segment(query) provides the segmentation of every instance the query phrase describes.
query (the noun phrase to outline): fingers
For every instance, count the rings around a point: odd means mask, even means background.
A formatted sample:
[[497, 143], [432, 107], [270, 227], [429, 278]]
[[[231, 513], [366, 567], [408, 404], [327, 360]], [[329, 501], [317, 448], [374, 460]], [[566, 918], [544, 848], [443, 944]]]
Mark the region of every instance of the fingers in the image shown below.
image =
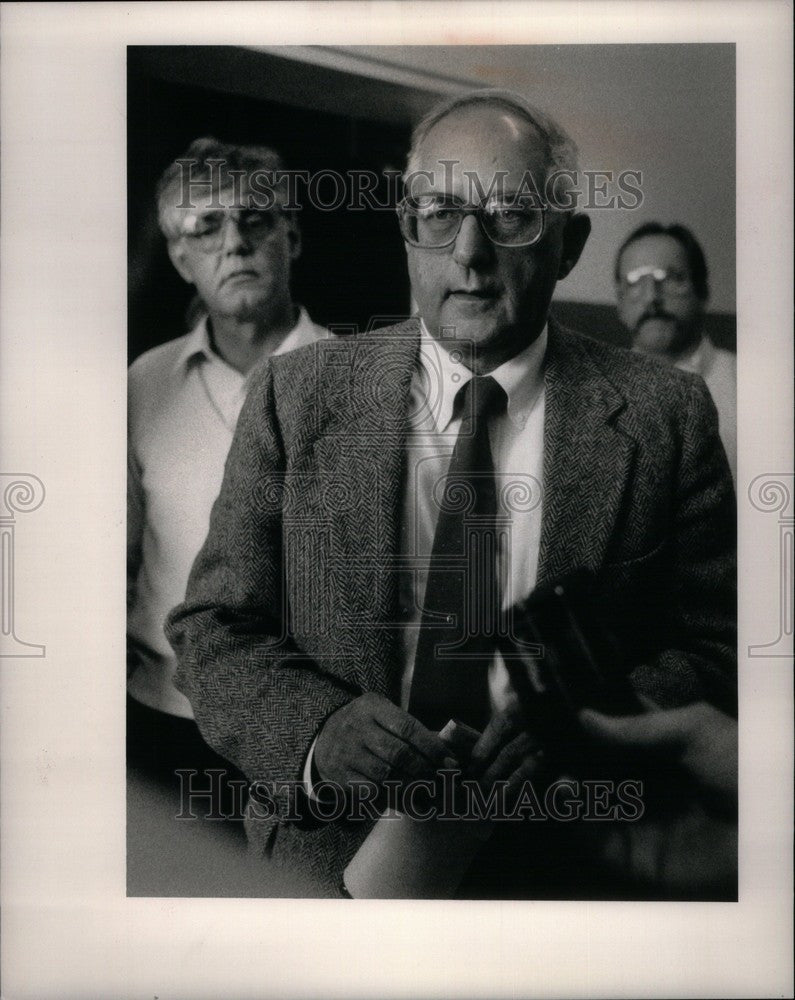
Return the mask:
[[[386, 734], [393, 748], [392, 752], [400, 754], [403, 762], [411, 760], [417, 763], [421, 760], [426, 770], [429, 766], [434, 769], [442, 766], [445, 760], [451, 756], [450, 749], [438, 736], [427, 729], [416, 719], [386, 699], [380, 699], [374, 704], [373, 719], [382, 732]], [[403, 744], [405, 749], [395, 746], [395, 740]]]
[[491, 788], [495, 783], [503, 781], [507, 783], [506, 792], [510, 803], [527, 781], [536, 777], [544, 767], [537, 739], [529, 732], [518, 713], [507, 711], [493, 716], [473, 750], [470, 765], [471, 772], [483, 788]]
[[500, 749], [493, 761], [482, 773], [481, 783], [488, 787], [498, 780], [506, 780], [512, 778], [515, 772], [526, 763], [532, 764], [537, 747], [529, 733], [521, 732]]
[[587, 733], [608, 743], [629, 748], [662, 749], [668, 748], [675, 751], [682, 747], [693, 727], [693, 705], [677, 709], [651, 712], [633, 716], [608, 716], [591, 709], [584, 709], [579, 714], [579, 721]]
[[365, 750], [375, 756], [379, 762], [380, 782], [390, 778], [411, 779], [427, 776], [436, 772], [440, 767], [451, 764], [455, 766], [456, 762], [446, 757], [441, 761], [433, 760], [390, 732], [377, 726], [368, 734]]
[[705, 805], [712, 811], [733, 814], [736, 809], [737, 785], [737, 722], [706, 702], [697, 702], [680, 708], [621, 718], [605, 716], [591, 710], [583, 710], [579, 716], [583, 728], [591, 735], [624, 751], [643, 751], [675, 764], [683, 781], [683, 791], [690, 795], [695, 791]]
[[365, 780], [379, 785], [389, 778], [393, 776], [393, 770], [390, 764], [385, 760], [365, 747], [361, 747], [348, 763], [347, 768], [352, 778], [356, 780]]
[[648, 711], [657, 711], [662, 710], [662, 706], [656, 702], [649, 696], [641, 692], [636, 692], [636, 696], [644, 708]]
[[541, 753], [532, 753], [523, 759], [508, 780], [506, 796], [508, 802], [512, 802], [523, 788], [526, 782], [535, 779], [543, 770], [545, 762]]
[[497, 714], [492, 717], [473, 749], [470, 763], [473, 774], [485, 773], [495, 761], [500, 753], [523, 729], [519, 716], [514, 713], [505, 711]]
[[326, 722], [319, 734], [315, 754], [315, 763], [321, 777], [345, 785], [362, 778], [381, 783], [389, 778], [412, 779], [433, 773], [443, 766], [455, 765], [448, 747], [437, 735], [430, 732], [415, 719], [382, 696], [367, 693], [336, 711]]

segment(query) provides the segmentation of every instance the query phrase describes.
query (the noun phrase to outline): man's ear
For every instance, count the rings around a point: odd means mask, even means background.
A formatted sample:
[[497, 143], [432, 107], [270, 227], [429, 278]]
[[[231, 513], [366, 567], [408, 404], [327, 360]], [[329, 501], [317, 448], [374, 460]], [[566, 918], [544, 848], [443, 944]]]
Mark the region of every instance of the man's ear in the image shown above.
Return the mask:
[[591, 230], [591, 219], [583, 213], [574, 213], [566, 219], [562, 236], [562, 250], [558, 275], [558, 280], [564, 279], [571, 271], [579, 260]]
[[194, 280], [192, 270], [190, 266], [183, 246], [180, 241], [173, 241], [169, 240], [167, 244], [168, 253], [173, 265], [183, 279], [188, 283], [193, 284]]
[[294, 261], [300, 257], [302, 250], [302, 241], [301, 232], [296, 219], [291, 217], [289, 224], [288, 238], [290, 247], [290, 259]]

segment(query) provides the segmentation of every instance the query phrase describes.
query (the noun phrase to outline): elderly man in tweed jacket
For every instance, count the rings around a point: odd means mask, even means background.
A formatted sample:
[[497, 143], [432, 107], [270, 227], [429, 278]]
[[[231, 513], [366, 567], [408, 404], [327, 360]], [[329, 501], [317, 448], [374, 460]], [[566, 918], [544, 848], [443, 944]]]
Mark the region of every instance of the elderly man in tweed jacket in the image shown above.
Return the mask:
[[[344, 869], [372, 824], [341, 815], [328, 822], [310, 822], [279, 789], [302, 783], [311, 802], [321, 780], [350, 791], [360, 781], [408, 780], [450, 765], [449, 750], [432, 725], [419, 721], [418, 676], [427, 684], [427, 664], [420, 664], [426, 585], [430, 590], [442, 517], [428, 498], [456, 458], [465, 423], [459, 389], [490, 376], [501, 403], [486, 415], [491, 479], [524, 490], [525, 503], [503, 499], [510, 523], [508, 550], [497, 552], [497, 571], [512, 602], [580, 567], [595, 574], [600, 600], [633, 622], [633, 632], [649, 638], [630, 678], [636, 690], [665, 706], [703, 699], [731, 708], [735, 695], [734, 494], [713, 405], [702, 380], [566, 332], [547, 319], [554, 286], [574, 267], [590, 231], [586, 215], [533, 203], [526, 182], [576, 168], [574, 146], [556, 124], [510, 94], [479, 92], [433, 111], [415, 131], [400, 219], [419, 318], [367, 336], [325, 342], [273, 361], [252, 386], [235, 438], [206, 543], [194, 567], [185, 603], [171, 614], [167, 632], [180, 657], [179, 680], [207, 740], [271, 793], [259, 801], [254, 793], [248, 830], [256, 849], [302, 877], [297, 893], [338, 894]], [[516, 724], [509, 675], [494, 654], [483, 677], [486, 717], [472, 756], [486, 785], [534, 776], [538, 762], [532, 736]], [[560, 888], [572, 847], [557, 823], [552, 835], [522, 830], [473, 894], [536, 896], [578, 893]]]

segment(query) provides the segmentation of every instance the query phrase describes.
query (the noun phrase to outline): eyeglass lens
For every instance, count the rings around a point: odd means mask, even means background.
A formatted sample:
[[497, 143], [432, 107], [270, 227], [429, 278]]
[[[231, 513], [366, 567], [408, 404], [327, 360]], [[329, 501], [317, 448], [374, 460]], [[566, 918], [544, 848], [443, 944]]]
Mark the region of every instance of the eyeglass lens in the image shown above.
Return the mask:
[[240, 210], [216, 211], [206, 212], [189, 217], [183, 234], [196, 242], [202, 249], [213, 250], [221, 246], [223, 242], [227, 225], [232, 219], [242, 236], [257, 239], [266, 238], [275, 228], [279, 215], [275, 209], [242, 209]]
[[640, 297], [648, 285], [648, 279], [652, 280], [654, 287], [659, 287], [664, 293], [674, 295], [682, 294], [690, 288], [690, 282], [688, 276], [678, 271], [670, 271], [649, 266], [638, 268], [630, 272], [622, 279], [621, 286], [624, 294], [632, 298]]
[[538, 241], [543, 231], [543, 213], [540, 209], [511, 202], [491, 201], [475, 209], [468, 209], [458, 204], [440, 203], [435, 201], [427, 205], [404, 203], [400, 213], [401, 227], [404, 235], [410, 243], [428, 248], [437, 248], [450, 245], [456, 238], [466, 215], [475, 214], [483, 232], [495, 244], [505, 246], [526, 246]]

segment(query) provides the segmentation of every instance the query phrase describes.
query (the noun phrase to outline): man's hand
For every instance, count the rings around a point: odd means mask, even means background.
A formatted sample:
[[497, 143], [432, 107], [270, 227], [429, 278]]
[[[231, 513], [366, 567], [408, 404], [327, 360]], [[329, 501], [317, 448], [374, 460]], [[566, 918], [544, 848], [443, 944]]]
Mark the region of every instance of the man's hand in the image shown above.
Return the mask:
[[534, 777], [541, 771], [542, 763], [538, 743], [528, 731], [522, 717], [517, 711], [505, 710], [492, 717], [472, 751], [469, 772], [487, 792], [499, 780], [507, 781], [506, 797], [509, 803], [518, 792], [525, 781]]
[[339, 709], [329, 717], [320, 731], [315, 747], [314, 762], [321, 780], [331, 781], [345, 788], [356, 782], [370, 781], [379, 785], [389, 778], [405, 781], [433, 775], [442, 766], [456, 766], [449, 749], [439, 737], [424, 727], [420, 722], [384, 697], [368, 692]]
[[587, 709], [580, 713], [581, 725], [594, 737], [626, 752], [629, 756], [653, 752], [658, 761], [666, 760], [683, 775], [677, 815], [645, 817], [637, 821], [610, 824], [582, 823], [582, 832], [591, 835], [592, 847], [603, 862], [642, 885], [683, 894], [732, 894], [737, 864], [737, 825], [735, 817], [737, 786], [737, 721], [703, 702], [671, 710], [660, 710], [637, 716], [614, 719]]
[[730, 811], [736, 809], [737, 787], [737, 750], [738, 744], [737, 721], [704, 701], [669, 710], [659, 710], [628, 717], [609, 717], [591, 710], [582, 710], [579, 721], [590, 735], [605, 743], [622, 748], [629, 755], [636, 753], [653, 753], [658, 757], [677, 763], [690, 778], [708, 804]]

